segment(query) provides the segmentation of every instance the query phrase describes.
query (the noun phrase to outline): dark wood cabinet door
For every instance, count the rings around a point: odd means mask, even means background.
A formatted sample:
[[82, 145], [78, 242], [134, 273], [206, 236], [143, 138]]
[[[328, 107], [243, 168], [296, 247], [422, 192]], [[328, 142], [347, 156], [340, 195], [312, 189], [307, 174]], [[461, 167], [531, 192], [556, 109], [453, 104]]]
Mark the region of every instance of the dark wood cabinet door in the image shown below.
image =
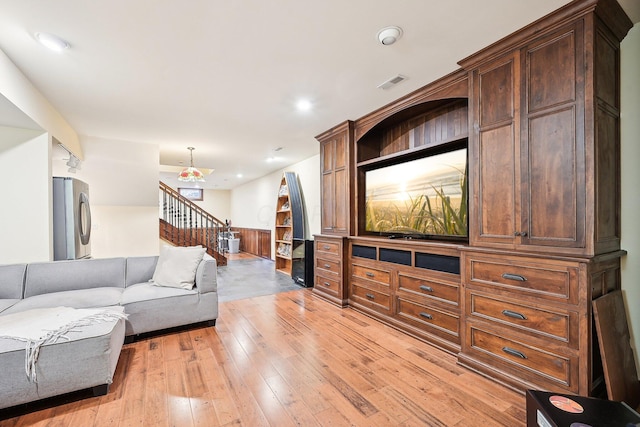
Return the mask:
[[331, 234], [348, 235], [350, 219], [349, 198], [349, 186], [348, 143], [349, 131], [345, 125], [345, 129], [331, 135], [325, 140], [321, 140], [322, 205], [321, 228], [323, 234]]
[[525, 80], [521, 103], [525, 108], [523, 119], [521, 164], [523, 189], [522, 196], [522, 244], [532, 245], [577, 248], [585, 247], [586, 179], [584, 120], [584, 65], [583, 50], [576, 47], [582, 43], [582, 21], [551, 35], [523, 48], [522, 59]]
[[519, 64], [517, 52], [495, 61], [473, 72], [473, 130], [470, 142], [470, 167], [473, 189], [471, 203], [471, 212], [476, 224], [470, 224], [470, 243], [474, 245], [492, 244], [504, 247], [512, 247], [515, 243], [515, 235], [520, 226], [519, 205], [519, 153], [518, 80]]

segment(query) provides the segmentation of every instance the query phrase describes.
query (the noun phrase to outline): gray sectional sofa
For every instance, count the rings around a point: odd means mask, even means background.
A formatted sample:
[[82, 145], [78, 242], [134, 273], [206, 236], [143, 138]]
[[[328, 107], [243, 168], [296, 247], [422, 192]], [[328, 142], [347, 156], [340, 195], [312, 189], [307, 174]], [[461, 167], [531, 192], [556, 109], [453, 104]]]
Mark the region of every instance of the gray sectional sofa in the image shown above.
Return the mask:
[[205, 254], [195, 270], [195, 284], [192, 289], [156, 285], [151, 281], [158, 262], [158, 256], [60, 261], [0, 266], [0, 324], [10, 324], [13, 320], [49, 312], [57, 307], [69, 307], [109, 313], [110, 317], [90, 324], [76, 326], [65, 331], [56, 341], [42, 344], [33, 371], [38, 376], [36, 381], [27, 374], [25, 342], [13, 337], [3, 337], [0, 327], [0, 409], [74, 391], [93, 388], [95, 395], [105, 394], [112, 379], [124, 341], [139, 334], [202, 322], [214, 325], [218, 315], [218, 301], [215, 259]]

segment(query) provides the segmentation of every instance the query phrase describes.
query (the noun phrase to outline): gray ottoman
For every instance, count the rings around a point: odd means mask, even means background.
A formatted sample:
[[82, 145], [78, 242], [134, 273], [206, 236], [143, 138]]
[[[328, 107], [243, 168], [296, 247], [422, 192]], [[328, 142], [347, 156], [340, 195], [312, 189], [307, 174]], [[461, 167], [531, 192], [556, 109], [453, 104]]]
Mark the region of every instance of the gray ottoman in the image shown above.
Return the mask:
[[106, 394], [112, 381], [125, 336], [125, 319], [115, 319], [80, 327], [65, 334], [65, 338], [60, 339], [55, 343], [42, 345], [37, 362], [37, 383], [31, 382], [25, 371], [25, 342], [6, 338], [0, 338], [0, 364], [2, 371], [0, 378], [0, 409], [84, 389], [92, 388], [95, 395]]

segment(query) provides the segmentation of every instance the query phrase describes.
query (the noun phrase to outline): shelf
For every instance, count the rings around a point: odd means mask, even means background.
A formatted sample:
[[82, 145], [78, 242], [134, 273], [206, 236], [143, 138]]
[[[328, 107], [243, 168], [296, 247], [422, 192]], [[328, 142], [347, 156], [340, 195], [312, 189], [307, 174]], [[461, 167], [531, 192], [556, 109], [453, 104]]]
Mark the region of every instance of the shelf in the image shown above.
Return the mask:
[[275, 230], [276, 253], [275, 258], [276, 261], [275, 266], [276, 270], [288, 275], [292, 274], [293, 261], [292, 257], [293, 253], [293, 239], [304, 239], [304, 215], [301, 196], [296, 176], [294, 172], [284, 172], [279, 187], [276, 209]]

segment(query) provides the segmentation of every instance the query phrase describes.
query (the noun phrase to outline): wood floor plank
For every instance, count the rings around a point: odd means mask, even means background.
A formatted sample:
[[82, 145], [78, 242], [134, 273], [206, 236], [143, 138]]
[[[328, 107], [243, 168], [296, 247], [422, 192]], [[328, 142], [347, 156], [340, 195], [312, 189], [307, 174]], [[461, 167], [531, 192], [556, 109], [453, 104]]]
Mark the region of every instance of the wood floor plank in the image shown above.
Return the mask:
[[235, 426], [372, 426], [523, 427], [525, 418], [524, 396], [458, 365], [456, 357], [389, 327], [350, 308], [342, 309], [313, 296], [309, 288], [279, 294], [221, 303], [216, 327], [197, 326], [144, 338], [124, 346], [109, 393], [105, 396], [89, 398], [29, 412], [0, 420], [0, 427], [35, 426], [95, 427], [160, 426], [230, 427]]

